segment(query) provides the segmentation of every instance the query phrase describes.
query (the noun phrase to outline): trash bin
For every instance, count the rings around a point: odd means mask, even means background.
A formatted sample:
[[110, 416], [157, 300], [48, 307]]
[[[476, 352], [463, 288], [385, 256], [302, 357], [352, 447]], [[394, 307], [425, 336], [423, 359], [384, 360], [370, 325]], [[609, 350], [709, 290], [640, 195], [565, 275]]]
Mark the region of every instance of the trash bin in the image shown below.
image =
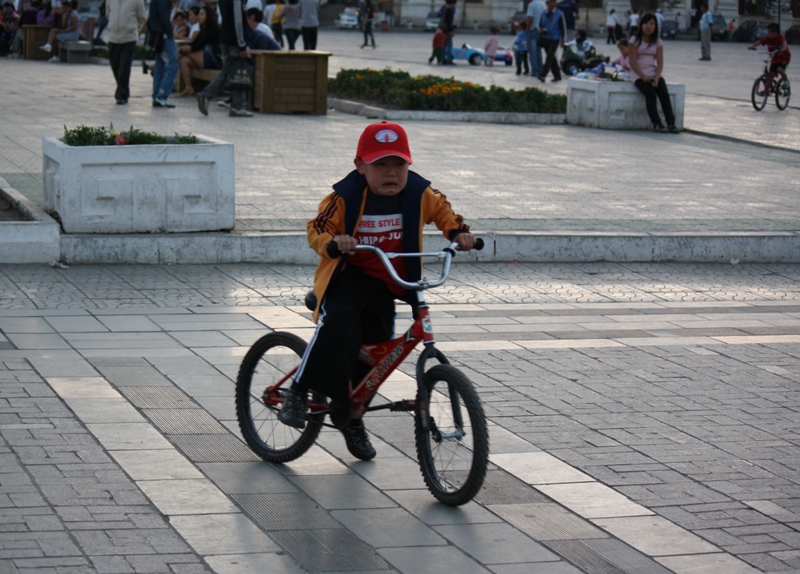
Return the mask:
[[390, 31], [389, 30], [389, 24], [387, 20], [383, 20], [381, 23], [381, 31], [386, 32]]

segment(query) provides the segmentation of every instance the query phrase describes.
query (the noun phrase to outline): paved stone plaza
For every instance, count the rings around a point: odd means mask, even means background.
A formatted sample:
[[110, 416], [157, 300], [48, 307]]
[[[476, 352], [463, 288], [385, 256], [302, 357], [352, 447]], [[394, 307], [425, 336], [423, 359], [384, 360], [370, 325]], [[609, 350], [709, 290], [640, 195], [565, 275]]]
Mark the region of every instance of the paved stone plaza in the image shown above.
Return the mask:
[[[260, 462], [241, 442], [233, 409], [233, 381], [247, 347], [269, 330], [287, 330], [308, 339], [314, 327], [300, 301], [311, 282], [313, 267], [283, 265], [83, 266], [5, 265], [0, 273], [0, 572], [297, 573], [301, 572], [686, 573], [800, 572], [800, 265], [634, 263], [526, 264], [512, 262], [455, 265], [450, 282], [429, 295], [438, 345], [476, 384], [490, 423], [492, 468], [476, 501], [456, 510], [437, 505], [424, 487], [413, 453], [411, 417], [372, 415], [366, 421], [379, 457], [368, 464], [353, 460], [337, 432], [325, 430], [309, 454], [281, 467]], [[758, 68], [736, 65], [744, 45], [713, 44], [711, 72], [699, 67], [697, 43], [667, 43], [676, 57], [676, 77], [687, 86], [687, 127], [741, 142], [692, 134], [609, 133], [562, 126], [512, 126], [409, 122], [418, 171], [433, 178], [477, 229], [600, 231], [797, 231], [798, 221], [797, 110], [754, 112], [745, 99]], [[294, 229], [308, 218], [331, 183], [352, 166], [349, 157], [366, 119], [334, 113], [324, 117], [259, 116], [243, 121], [216, 112], [203, 119], [190, 99], [171, 111], [150, 109], [146, 77], [134, 74], [132, 104], [114, 107], [109, 69], [98, 66], [63, 66], [3, 60], [17, 81], [6, 93], [0, 144], [0, 176], [35, 199], [41, 173], [41, 138], [61, 131], [63, 124], [101, 124], [203, 134], [235, 142], [237, 158], [237, 225], [257, 229]], [[429, 34], [378, 33], [378, 51], [359, 51], [357, 35], [323, 30], [320, 46], [336, 52], [331, 66], [381, 65], [384, 50], [397, 56], [390, 64], [414, 66], [428, 53]], [[455, 72], [475, 81], [522, 82], [506, 69], [459, 68]], [[390, 399], [410, 397], [412, 368], [404, 368], [381, 391]], [[658, 150], [658, 157], [642, 161], [641, 150]], [[733, 84], [744, 95], [730, 99]], [[409, 322], [403, 310], [398, 329]]]

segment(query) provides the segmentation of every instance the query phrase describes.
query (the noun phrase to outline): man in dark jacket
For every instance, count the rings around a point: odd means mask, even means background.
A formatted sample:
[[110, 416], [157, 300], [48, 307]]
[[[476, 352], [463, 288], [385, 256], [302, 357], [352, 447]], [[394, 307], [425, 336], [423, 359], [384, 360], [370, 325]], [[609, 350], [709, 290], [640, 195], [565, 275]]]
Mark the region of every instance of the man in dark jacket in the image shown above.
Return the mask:
[[446, 2], [439, 25], [446, 36], [444, 47], [444, 65], [453, 65], [453, 55], [452, 51], [453, 43], [453, 38], [455, 26], [455, 18], [456, 0], [446, 0]]
[[173, 36], [173, 28], [170, 17], [171, 9], [171, 0], [151, 0], [147, 25], [149, 35], [158, 40], [154, 42], [156, 57], [156, 61], [153, 73], [153, 84], [152, 103], [153, 107], [175, 108], [174, 104], [168, 103], [168, 97], [173, 91], [175, 79], [179, 69], [176, 43]]
[[[245, 12], [245, 3], [240, 0], [219, 0], [218, 6], [222, 19], [220, 34], [220, 48], [223, 64], [222, 69], [219, 73], [197, 97], [199, 111], [204, 115], [208, 115], [208, 101], [219, 93], [235, 62], [236, 58], [248, 58], [248, 41], [250, 33], [250, 28], [247, 24], [247, 18]], [[248, 117], [254, 115], [246, 109], [245, 92], [233, 91], [229, 116]]]

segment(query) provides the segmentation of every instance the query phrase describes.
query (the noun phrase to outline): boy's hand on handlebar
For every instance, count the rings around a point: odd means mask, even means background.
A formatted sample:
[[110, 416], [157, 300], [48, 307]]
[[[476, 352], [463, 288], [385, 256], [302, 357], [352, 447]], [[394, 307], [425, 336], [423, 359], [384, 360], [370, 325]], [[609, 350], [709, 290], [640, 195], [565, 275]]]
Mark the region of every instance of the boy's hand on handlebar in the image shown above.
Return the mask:
[[456, 237], [452, 240], [458, 244], [460, 251], [469, 251], [475, 246], [476, 240], [475, 236], [471, 233], [461, 233], [455, 236]]
[[342, 254], [350, 255], [354, 255], [355, 253], [354, 249], [358, 243], [356, 239], [351, 236], [347, 235], [336, 235], [333, 239], [337, 246], [337, 247]]

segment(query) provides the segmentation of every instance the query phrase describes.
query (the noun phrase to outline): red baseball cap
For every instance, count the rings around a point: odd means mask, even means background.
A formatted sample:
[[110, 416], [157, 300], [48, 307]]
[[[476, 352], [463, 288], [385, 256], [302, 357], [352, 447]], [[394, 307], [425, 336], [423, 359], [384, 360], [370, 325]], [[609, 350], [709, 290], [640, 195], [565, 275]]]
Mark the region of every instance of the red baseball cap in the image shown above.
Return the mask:
[[399, 156], [411, 164], [412, 160], [407, 135], [404, 129], [398, 124], [384, 121], [367, 126], [359, 139], [356, 157], [369, 164], [379, 159], [389, 156]]

